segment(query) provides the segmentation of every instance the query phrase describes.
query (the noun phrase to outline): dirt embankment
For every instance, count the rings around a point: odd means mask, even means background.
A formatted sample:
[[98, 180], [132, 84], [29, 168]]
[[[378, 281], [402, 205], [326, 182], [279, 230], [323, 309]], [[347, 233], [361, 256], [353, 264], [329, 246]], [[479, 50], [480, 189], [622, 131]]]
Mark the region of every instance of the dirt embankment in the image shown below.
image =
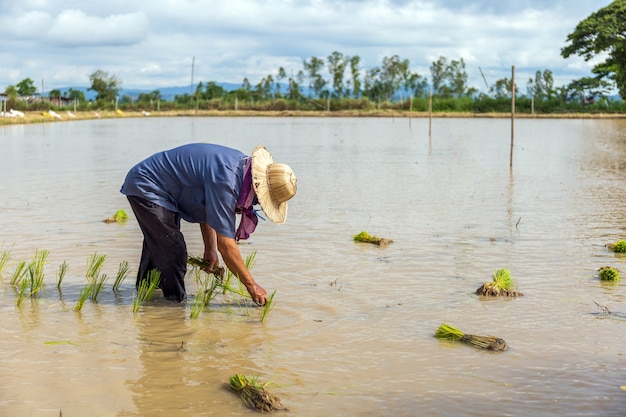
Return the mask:
[[[226, 111], [208, 110], [171, 110], [167, 111], [143, 112], [139, 111], [105, 111], [53, 112], [32, 111], [10, 117], [0, 117], [0, 125], [6, 125], [40, 123], [61, 122], [96, 119], [134, 117], [357, 117], [410, 118], [428, 118], [432, 116], [427, 112], [416, 112], [383, 110], [367, 111], [268, 111], [238, 111], [230, 110]], [[536, 118], [549, 119], [618, 119], [626, 118], [626, 114], [573, 113], [561, 114], [527, 114], [522, 113], [514, 115], [516, 119]], [[511, 113], [461, 113], [448, 112], [444, 113], [433, 113], [432, 118], [511, 118]]]

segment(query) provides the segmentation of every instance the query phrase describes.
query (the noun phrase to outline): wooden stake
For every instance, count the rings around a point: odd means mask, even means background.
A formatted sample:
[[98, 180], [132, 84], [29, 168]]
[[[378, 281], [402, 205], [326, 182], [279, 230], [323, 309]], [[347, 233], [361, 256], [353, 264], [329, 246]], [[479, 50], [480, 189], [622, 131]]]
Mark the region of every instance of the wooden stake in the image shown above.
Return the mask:
[[513, 64], [512, 68], [511, 89], [512, 98], [511, 96], [511, 136], [510, 159], [510, 167], [512, 167], [513, 161], [514, 134], [515, 114], [515, 94], [516, 96], [515, 87], [515, 67]]

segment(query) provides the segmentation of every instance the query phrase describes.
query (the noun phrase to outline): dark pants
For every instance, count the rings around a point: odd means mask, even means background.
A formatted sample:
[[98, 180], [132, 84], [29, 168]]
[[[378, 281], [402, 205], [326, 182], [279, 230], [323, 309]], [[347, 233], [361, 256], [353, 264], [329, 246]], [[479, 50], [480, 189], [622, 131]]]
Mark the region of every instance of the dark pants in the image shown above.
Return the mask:
[[187, 251], [184, 237], [180, 230], [180, 215], [166, 209], [140, 197], [128, 196], [129, 202], [144, 236], [142, 252], [137, 278], [137, 287], [142, 280], [146, 279], [149, 271], [156, 268], [160, 273], [160, 287], [166, 299], [179, 302], [186, 298], [184, 279], [187, 268]]

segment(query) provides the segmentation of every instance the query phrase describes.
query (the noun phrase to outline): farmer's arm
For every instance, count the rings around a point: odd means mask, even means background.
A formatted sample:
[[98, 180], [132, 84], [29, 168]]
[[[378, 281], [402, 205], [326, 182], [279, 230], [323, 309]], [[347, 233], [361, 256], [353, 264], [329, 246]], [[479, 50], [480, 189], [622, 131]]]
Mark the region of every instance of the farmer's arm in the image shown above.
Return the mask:
[[204, 259], [209, 262], [210, 266], [209, 271], [213, 270], [213, 268], [219, 265], [219, 260], [217, 254], [217, 235], [215, 230], [205, 223], [201, 223], [200, 226], [205, 248], [204, 255]]
[[265, 290], [257, 284], [249, 271], [246, 267], [236, 242], [235, 239], [226, 237], [213, 231], [217, 236], [217, 247], [228, 269], [235, 274], [241, 282], [246, 288], [248, 292], [256, 303], [264, 306], [267, 301], [267, 295]]

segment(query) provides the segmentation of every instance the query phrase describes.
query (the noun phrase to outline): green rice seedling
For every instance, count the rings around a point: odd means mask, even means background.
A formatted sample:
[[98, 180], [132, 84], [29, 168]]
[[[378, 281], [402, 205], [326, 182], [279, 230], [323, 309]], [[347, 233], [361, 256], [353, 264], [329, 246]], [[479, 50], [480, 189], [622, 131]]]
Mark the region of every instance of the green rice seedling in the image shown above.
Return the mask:
[[86, 273], [86, 278], [95, 278], [98, 276], [101, 269], [106, 258], [106, 255], [99, 255], [95, 253], [89, 258]]
[[3, 274], [4, 270], [8, 264], [8, 263], [10, 259], [11, 250], [4, 250], [0, 255], [0, 276]]
[[37, 250], [33, 260], [29, 266], [28, 270], [29, 274], [30, 282], [31, 289], [30, 296], [32, 296], [39, 292], [43, 285], [44, 281], [44, 265], [48, 255], [50, 251], [46, 250]]
[[269, 313], [273, 308], [273, 301], [276, 291], [274, 291], [267, 300], [265, 305], [264, 306], [263, 311], [261, 315], [261, 322], [264, 323]]
[[108, 280], [108, 276], [106, 274], [102, 274], [92, 280], [90, 285], [92, 286], [92, 290], [90, 294], [91, 301], [93, 302], [97, 302], [97, 298], [107, 280]]
[[606, 267], [601, 267], [599, 270], [599, 279], [602, 281], [607, 281], [616, 282], [620, 280], [620, 271], [616, 268], [605, 266]]
[[75, 307], [75, 311], [81, 311], [83, 307], [85, 302], [90, 296], [93, 289], [93, 286], [90, 284], [86, 284], [80, 292], [79, 295], [76, 306]]
[[29, 280], [23, 279], [22, 278], [21, 283], [19, 286], [18, 297], [16, 303], [18, 307], [20, 306], [23, 301], [27, 296], [30, 285], [30, 284]]
[[117, 293], [119, 290], [120, 285], [121, 285], [127, 276], [130, 270], [129, 263], [125, 260], [120, 263], [114, 283], [112, 288], [113, 292]]
[[149, 283], [148, 288], [146, 295], [145, 301], [152, 301], [155, 290], [159, 287], [161, 274], [159, 270], [153, 269], [148, 272], [148, 279]]
[[244, 403], [249, 407], [258, 411], [265, 412], [271, 412], [283, 409], [281, 401], [278, 397], [270, 392], [266, 387], [271, 383], [262, 384], [258, 382], [258, 377], [248, 377], [242, 374], [235, 374], [229, 378], [229, 384], [231, 389], [240, 395]]
[[133, 300], [133, 313], [137, 313], [145, 301], [151, 301], [153, 297], [155, 291], [158, 287], [160, 280], [161, 273], [157, 269], [153, 269], [149, 271], [146, 279], [140, 280], [139, 284], [137, 288], [137, 293]]
[[503, 339], [492, 336], [474, 335], [466, 334], [457, 328], [448, 324], [442, 324], [436, 331], [434, 336], [437, 338], [463, 342], [479, 348], [497, 351], [504, 351], [508, 349], [508, 346]]
[[200, 313], [204, 310], [205, 307], [215, 295], [215, 290], [219, 285], [218, 279], [210, 275], [201, 281], [201, 285], [199, 286], [198, 293], [195, 298], [194, 303], [191, 309], [190, 318], [194, 319], [199, 317]]
[[515, 282], [511, 275], [509, 270], [503, 268], [495, 271], [492, 277], [492, 281], [485, 283], [474, 292], [478, 295], [489, 296], [509, 296], [513, 297], [522, 296], [523, 294], [516, 290]]
[[62, 264], [59, 267], [59, 272], [57, 284], [57, 288], [59, 288], [60, 289], [62, 281], [63, 281], [64, 277], [66, 274], [69, 267], [69, 264], [64, 260]]
[[12, 275], [11, 284], [12, 285], [20, 285], [21, 282], [27, 270], [27, 265], [26, 261], [21, 261], [16, 267]]

